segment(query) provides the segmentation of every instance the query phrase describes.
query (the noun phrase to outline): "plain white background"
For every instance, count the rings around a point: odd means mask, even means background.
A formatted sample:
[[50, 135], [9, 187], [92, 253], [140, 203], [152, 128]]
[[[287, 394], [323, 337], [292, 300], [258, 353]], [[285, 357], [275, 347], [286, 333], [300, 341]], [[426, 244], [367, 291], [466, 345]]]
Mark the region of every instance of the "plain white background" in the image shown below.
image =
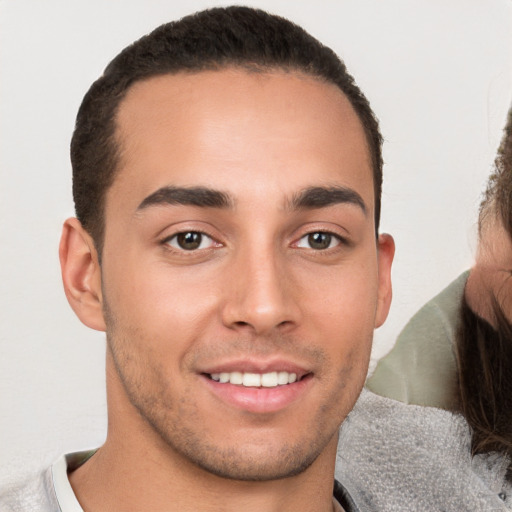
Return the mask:
[[[87, 88], [119, 50], [157, 25], [219, 2], [200, 0], [177, 2], [166, 0], [44, 0], [0, 0], [0, 485], [53, 461], [60, 453], [97, 446], [104, 438], [106, 426], [104, 380], [104, 335], [84, 328], [74, 317], [63, 295], [56, 252], [63, 219], [73, 214], [68, 148], [76, 111]], [[385, 174], [382, 229], [395, 235], [397, 251], [394, 269], [394, 302], [387, 325], [377, 331], [374, 358], [389, 350], [402, 326], [419, 307], [471, 264], [475, 245], [475, 220], [480, 197], [493, 161], [512, 94], [512, 4], [511, 0], [330, 0], [318, 1], [250, 0], [245, 2], [291, 18], [335, 50], [344, 60], [379, 116], [384, 137]]]

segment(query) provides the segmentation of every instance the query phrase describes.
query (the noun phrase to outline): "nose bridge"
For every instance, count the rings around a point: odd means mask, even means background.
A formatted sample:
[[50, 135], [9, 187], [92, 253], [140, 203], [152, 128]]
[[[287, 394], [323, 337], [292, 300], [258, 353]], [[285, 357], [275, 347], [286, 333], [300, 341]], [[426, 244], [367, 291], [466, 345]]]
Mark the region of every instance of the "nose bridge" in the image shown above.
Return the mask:
[[224, 315], [224, 321], [232, 327], [251, 326], [255, 332], [262, 333], [274, 328], [292, 324], [297, 321], [298, 309], [290, 292], [292, 279], [291, 271], [286, 261], [286, 256], [272, 240], [260, 238], [239, 248], [233, 266], [232, 280], [226, 299]]

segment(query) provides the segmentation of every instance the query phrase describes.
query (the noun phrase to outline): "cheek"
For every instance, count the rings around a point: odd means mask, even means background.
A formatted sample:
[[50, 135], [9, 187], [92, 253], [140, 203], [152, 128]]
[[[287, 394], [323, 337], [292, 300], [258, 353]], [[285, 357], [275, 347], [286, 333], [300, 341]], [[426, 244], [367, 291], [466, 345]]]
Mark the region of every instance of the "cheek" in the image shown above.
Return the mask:
[[314, 285], [302, 290], [302, 309], [308, 319], [305, 326], [311, 339], [316, 339], [333, 363], [333, 368], [339, 368], [341, 374], [335, 377], [344, 383], [349, 373], [351, 382], [362, 384], [366, 376], [372, 343], [377, 303], [377, 273], [375, 266], [369, 265], [354, 266], [349, 270], [332, 269], [323, 276], [317, 275]]
[[494, 307], [494, 298], [502, 310], [508, 320], [510, 321], [512, 317], [512, 277], [508, 270], [495, 270], [489, 279], [489, 285], [491, 292], [487, 294], [488, 309], [490, 310], [489, 316], [493, 321], [490, 323], [494, 323], [495, 319]]
[[485, 266], [478, 263], [470, 272], [465, 289], [465, 298], [470, 308], [477, 314], [492, 324], [494, 324], [494, 307], [493, 303], [495, 299], [509, 320], [512, 318], [512, 278], [509, 272], [492, 266]]
[[109, 279], [105, 280], [105, 297], [114, 316], [120, 325], [140, 333], [139, 337], [145, 337], [145, 343], [150, 343], [154, 348], [158, 345], [171, 346], [185, 345], [197, 336], [205, 326], [206, 319], [210, 318], [215, 307], [216, 297], [208, 280], [184, 271], [170, 269], [168, 265], [138, 265], [133, 271], [133, 267], [125, 264], [109, 274]]
[[327, 269], [316, 274], [315, 279], [304, 280], [305, 284], [303, 293], [304, 299], [304, 311], [309, 312], [320, 320], [324, 328], [330, 328], [341, 333], [349, 331], [360, 332], [373, 332], [377, 301], [377, 275], [376, 266], [372, 261], [367, 264], [362, 263], [345, 268], [337, 268]]

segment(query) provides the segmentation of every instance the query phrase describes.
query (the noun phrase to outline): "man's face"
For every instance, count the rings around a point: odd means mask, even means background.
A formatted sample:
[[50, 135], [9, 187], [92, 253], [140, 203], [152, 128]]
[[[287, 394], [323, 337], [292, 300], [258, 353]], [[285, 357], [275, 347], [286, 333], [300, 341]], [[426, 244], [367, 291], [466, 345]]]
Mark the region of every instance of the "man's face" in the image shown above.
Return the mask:
[[393, 242], [377, 244], [374, 222], [374, 193], [371, 166], [363, 129], [349, 102], [335, 86], [293, 73], [276, 72], [261, 74], [229, 69], [222, 71], [159, 77], [135, 84], [119, 107], [118, 134], [121, 150], [120, 171], [107, 195], [105, 241], [102, 264], [103, 305], [110, 353], [109, 388], [114, 390], [112, 425], [127, 425], [140, 415], [150, 425], [148, 438], [164, 440], [167, 448], [184, 461], [228, 478], [265, 480], [295, 474], [309, 466], [328, 447], [335, 451], [337, 429], [357, 399], [365, 378], [374, 326], [383, 322], [387, 313], [388, 282]]

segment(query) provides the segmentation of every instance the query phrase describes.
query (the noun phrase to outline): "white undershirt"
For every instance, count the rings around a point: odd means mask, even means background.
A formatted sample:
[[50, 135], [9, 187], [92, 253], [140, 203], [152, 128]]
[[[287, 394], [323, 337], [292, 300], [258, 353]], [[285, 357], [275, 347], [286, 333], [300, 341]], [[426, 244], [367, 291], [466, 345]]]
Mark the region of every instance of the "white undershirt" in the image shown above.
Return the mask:
[[[59, 458], [51, 467], [52, 477], [55, 493], [61, 512], [84, 512], [77, 499], [71, 486], [68, 476], [68, 458], [73, 459], [78, 455], [83, 457], [86, 452], [80, 452], [80, 453], [64, 455]], [[333, 510], [334, 512], [338, 511], [343, 512], [341, 505], [333, 498]]]
[[65, 454], [52, 465], [52, 476], [54, 488], [57, 499], [61, 512], [83, 512], [83, 511], [75, 495], [68, 478], [67, 469], [68, 466]]

